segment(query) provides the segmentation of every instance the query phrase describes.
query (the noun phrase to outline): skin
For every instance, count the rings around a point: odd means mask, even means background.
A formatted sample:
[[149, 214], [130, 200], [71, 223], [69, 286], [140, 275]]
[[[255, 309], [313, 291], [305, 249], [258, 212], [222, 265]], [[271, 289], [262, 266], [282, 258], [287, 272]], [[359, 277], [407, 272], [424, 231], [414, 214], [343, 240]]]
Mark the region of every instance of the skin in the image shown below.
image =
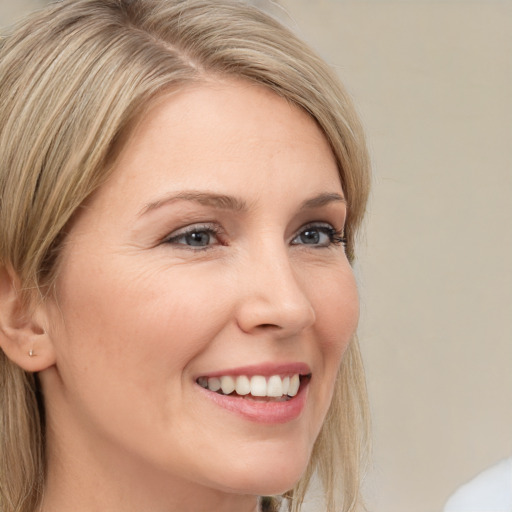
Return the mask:
[[[341, 244], [330, 242], [325, 225], [342, 232], [346, 211], [345, 203], [331, 197], [343, 195], [334, 158], [321, 131], [308, 115], [260, 86], [237, 81], [213, 81], [182, 89], [159, 99], [133, 130], [110, 178], [76, 216], [62, 254], [56, 302], [47, 304], [48, 334], [55, 354], [53, 363], [40, 373], [47, 409], [48, 437], [48, 483], [42, 507], [43, 512], [84, 511], [255, 511], [258, 495], [280, 493], [292, 487], [305, 469], [331, 399], [339, 364], [358, 322], [358, 300], [355, 280]], [[267, 362], [302, 362], [310, 366], [312, 374], [305, 406], [299, 417], [290, 422], [262, 425], [215, 405], [195, 382], [198, 376], [225, 369]], [[190, 190], [235, 197], [238, 209], [190, 198], [168, 201], [170, 197]], [[204, 247], [189, 246], [183, 231], [194, 225], [205, 241], [205, 225], [216, 230]], [[304, 243], [304, 225], [317, 224], [320, 243]], [[303, 202], [327, 193], [331, 200], [303, 209]]]

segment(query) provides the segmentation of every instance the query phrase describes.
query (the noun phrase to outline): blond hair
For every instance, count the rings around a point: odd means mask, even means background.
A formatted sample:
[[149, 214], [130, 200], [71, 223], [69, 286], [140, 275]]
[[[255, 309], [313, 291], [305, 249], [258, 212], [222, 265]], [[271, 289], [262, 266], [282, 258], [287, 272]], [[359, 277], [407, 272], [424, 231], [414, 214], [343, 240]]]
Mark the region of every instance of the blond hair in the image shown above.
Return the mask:
[[[354, 259], [354, 238], [365, 211], [369, 182], [368, 158], [361, 127], [350, 99], [329, 67], [293, 34], [269, 16], [243, 2], [232, 0], [65, 0], [32, 15], [0, 43], [0, 267], [12, 269], [20, 279], [22, 299], [28, 304], [36, 291], [42, 299], [51, 291], [57, 274], [60, 249], [66, 237], [66, 229], [78, 208], [107, 178], [128, 130], [155, 97], [167, 90], [215, 76], [236, 77], [260, 84], [308, 112], [322, 129], [337, 160], [342, 186], [349, 205], [346, 230], [348, 258]], [[357, 339], [352, 341], [342, 362], [331, 407], [314, 448], [308, 468], [295, 488], [286, 493], [292, 511], [299, 511], [312, 476], [316, 471], [323, 482], [328, 512], [340, 505], [345, 512], [358, 510], [362, 503], [360, 493], [360, 462], [366, 447], [368, 414], [363, 370]], [[45, 478], [44, 443], [44, 410], [35, 377], [21, 370], [0, 351], [0, 511], [5, 512], [32, 512], [37, 507]]]

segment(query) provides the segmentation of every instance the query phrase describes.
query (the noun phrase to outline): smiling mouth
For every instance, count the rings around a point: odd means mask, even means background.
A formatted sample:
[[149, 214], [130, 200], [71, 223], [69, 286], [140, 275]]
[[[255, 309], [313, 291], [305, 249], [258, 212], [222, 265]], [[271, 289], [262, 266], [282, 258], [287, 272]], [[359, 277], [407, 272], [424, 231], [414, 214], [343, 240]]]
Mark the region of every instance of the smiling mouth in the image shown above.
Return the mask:
[[273, 375], [266, 377], [259, 375], [249, 377], [245, 375], [233, 376], [228, 375], [216, 377], [199, 377], [196, 382], [203, 388], [221, 395], [237, 397], [252, 401], [279, 402], [289, 401], [296, 396], [301, 386], [306, 384], [311, 379], [311, 374], [303, 375], [296, 373], [297, 374], [283, 376], [279, 375]]

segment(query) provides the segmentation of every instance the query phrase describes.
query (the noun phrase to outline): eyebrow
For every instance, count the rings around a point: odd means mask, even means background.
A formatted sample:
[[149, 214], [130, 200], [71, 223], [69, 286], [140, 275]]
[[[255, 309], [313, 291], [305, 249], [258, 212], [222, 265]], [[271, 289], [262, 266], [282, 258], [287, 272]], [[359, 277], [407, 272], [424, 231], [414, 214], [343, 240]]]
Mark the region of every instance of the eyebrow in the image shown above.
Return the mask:
[[337, 193], [322, 193], [310, 199], [305, 200], [301, 205], [300, 210], [318, 208], [326, 205], [333, 202], [339, 202], [347, 205], [346, 199], [341, 195]]
[[[139, 213], [140, 216], [164, 206], [179, 201], [189, 201], [196, 202], [202, 205], [212, 207], [218, 209], [244, 212], [248, 210], [247, 203], [242, 199], [228, 195], [197, 191], [184, 191], [160, 199], [145, 205]], [[346, 205], [347, 201], [343, 196], [337, 193], [322, 193], [314, 197], [306, 200], [301, 203], [299, 210], [304, 210], [318, 208], [333, 202], [339, 202]]]
[[178, 201], [189, 201], [196, 202], [202, 205], [226, 210], [239, 211], [244, 211], [248, 210], [246, 202], [233, 196], [197, 191], [184, 191], [179, 193], [171, 195], [150, 203], [146, 204], [139, 214], [140, 217], [148, 212], [159, 208], [165, 205], [171, 204]]

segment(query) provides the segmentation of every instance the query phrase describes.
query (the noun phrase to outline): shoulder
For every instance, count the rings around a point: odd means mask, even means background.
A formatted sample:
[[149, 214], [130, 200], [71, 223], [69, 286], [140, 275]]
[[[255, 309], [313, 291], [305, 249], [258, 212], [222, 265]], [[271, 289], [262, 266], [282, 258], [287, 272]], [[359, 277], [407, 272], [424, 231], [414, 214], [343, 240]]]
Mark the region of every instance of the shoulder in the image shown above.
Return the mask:
[[468, 483], [460, 487], [451, 497], [444, 508], [444, 512], [512, 512], [512, 456], [489, 468], [478, 475]]

